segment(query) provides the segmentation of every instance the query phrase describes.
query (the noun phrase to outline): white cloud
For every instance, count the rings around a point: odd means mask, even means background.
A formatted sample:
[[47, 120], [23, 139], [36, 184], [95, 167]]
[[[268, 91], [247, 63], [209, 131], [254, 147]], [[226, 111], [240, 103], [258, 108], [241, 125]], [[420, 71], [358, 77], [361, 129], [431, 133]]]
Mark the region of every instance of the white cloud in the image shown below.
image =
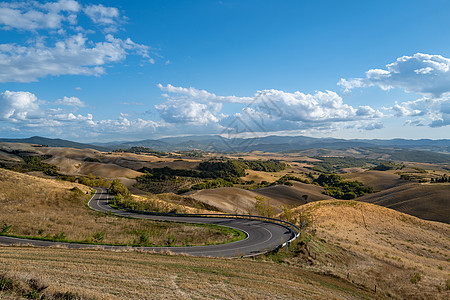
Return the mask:
[[95, 28], [99, 26], [106, 32], [115, 32], [126, 17], [121, 17], [117, 8], [100, 5], [82, 5], [78, 2], [73, 0], [62, 0], [50, 2], [29, 1], [18, 1], [0, 2], [0, 30], [11, 30], [16, 29], [22, 34], [28, 34], [28, 40], [25, 44], [7, 43], [0, 44], [0, 82], [30, 82], [49, 75], [55, 76], [64, 75], [93, 75], [97, 76], [105, 73], [105, 66], [122, 61], [129, 55], [140, 55], [148, 63], [155, 63], [154, 59], [149, 56], [149, 46], [136, 43], [129, 38], [121, 38], [115, 37], [110, 34], [105, 35], [103, 40], [95, 40], [88, 39], [88, 35], [96, 32], [89, 28], [85, 29], [78, 24], [78, 17], [84, 14], [92, 20], [91, 24], [82, 24]]
[[20, 120], [24, 120], [32, 114], [36, 112], [39, 106], [37, 101], [37, 97], [33, 94], [28, 92], [12, 92], [8, 90], [0, 94], [0, 120], [4, 120], [8, 119], [13, 121]]
[[65, 96], [61, 99], [59, 99], [54, 103], [59, 104], [72, 106], [79, 107], [85, 107], [85, 104], [79, 98], [75, 97], [67, 97]]
[[57, 76], [62, 75], [99, 75], [105, 73], [105, 67], [110, 63], [115, 63], [124, 60], [128, 54], [137, 54], [148, 58], [148, 47], [144, 45], [140, 45], [135, 43], [129, 39], [123, 40], [115, 38], [111, 35], [107, 35], [104, 42], [99, 42], [92, 45], [83, 34], [79, 33], [62, 41], [56, 42], [53, 47], [48, 47], [38, 40], [34, 45], [26, 47], [13, 44], [0, 44], [0, 82], [30, 82], [49, 75]]
[[105, 26], [107, 31], [112, 32], [116, 31], [119, 24], [121, 20], [120, 19], [119, 10], [114, 7], [106, 7], [101, 4], [97, 5], [89, 5], [84, 8], [84, 11], [94, 23], [99, 24]]
[[90, 113], [79, 114], [67, 109], [67, 105], [80, 107], [85, 105], [82, 101], [75, 97], [65, 97], [53, 102], [39, 100], [33, 93], [27, 92], [21, 92], [6, 91], [0, 94], [0, 132], [5, 131], [9, 132], [13, 130], [22, 132], [42, 134], [42, 132], [51, 132], [57, 135], [87, 136], [105, 135], [115, 136], [119, 134], [128, 134], [132, 136], [135, 134], [155, 133], [158, 128], [164, 130], [165, 122], [161, 121], [146, 120], [139, 118], [130, 120], [128, 114], [123, 113], [116, 119], [95, 120], [94, 116]]
[[368, 106], [364, 106], [357, 108], [351, 106], [343, 103], [343, 99], [337, 94], [331, 91], [321, 92], [319, 91], [314, 94], [306, 94], [299, 92], [291, 93], [275, 90], [264, 90], [256, 93], [254, 98], [255, 102], [252, 106], [257, 107], [258, 110], [267, 113], [267, 107], [273, 106], [271, 110], [278, 110], [281, 119], [297, 122], [335, 122], [348, 121], [360, 119], [365, 119], [378, 118], [382, 116], [381, 112], [375, 110]]
[[399, 58], [393, 63], [387, 65], [387, 70], [379, 69], [372, 69], [366, 72], [366, 78], [341, 79], [338, 84], [343, 87], [346, 92], [356, 88], [372, 86], [377, 86], [385, 90], [395, 88], [399, 88], [403, 89], [407, 92], [414, 92], [425, 96], [434, 97], [438, 97], [446, 93], [450, 92], [450, 59], [444, 57], [440, 55], [433, 55], [418, 53], [412, 56], [404, 56]]
[[380, 129], [384, 128], [384, 124], [381, 122], [374, 122], [376, 123], [371, 123], [358, 126], [359, 129], [364, 130], [368, 130], [368, 131]]
[[408, 119], [405, 124], [410, 125], [421, 126], [428, 121], [428, 126], [433, 127], [440, 127], [450, 125], [450, 94], [446, 94], [437, 98], [424, 97], [413, 101], [400, 102], [402, 103], [397, 102], [391, 107], [385, 109], [393, 112], [396, 117], [401, 117], [414, 118], [412, 119]]
[[[304, 94], [300, 92], [290, 93], [277, 90], [265, 90], [259, 91], [252, 97], [218, 96], [207, 91], [191, 88], [176, 87], [171, 85], [163, 86], [159, 84], [160, 89], [168, 93], [163, 95], [167, 100], [161, 104], [155, 106], [161, 116], [166, 123], [181, 124], [218, 124], [223, 130], [228, 127], [239, 126], [245, 131], [257, 130], [262, 131], [291, 130], [311, 128], [329, 128], [332, 123], [377, 119], [383, 116], [381, 112], [368, 106], [354, 107], [343, 103], [342, 97], [333, 92], [329, 91], [312, 94]], [[236, 114], [228, 115], [221, 113], [222, 107], [229, 103], [243, 104], [242, 111]]]
[[251, 97], [224, 96], [218, 96], [213, 93], [208, 92], [204, 90], [199, 90], [195, 88], [191, 87], [187, 88], [181, 87], [176, 87], [170, 84], [164, 86], [161, 84], [156, 85], [163, 91], [167, 91], [169, 93], [174, 94], [178, 94], [177, 99], [192, 99], [198, 102], [215, 102], [238, 103], [249, 103], [254, 99]]
[[175, 100], [171, 99], [159, 105], [155, 106], [162, 118], [169, 123], [183, 123], [197, 125], [205, 125], [211, 123], [215, 123], [219, 122], [221, 116], [219, 113], [222, 107], [222, 103], [213, 103], [211, 102], [206, 104], [188, 100]]
[[6, 29], [13, 28], [24, 30], [55, 29], [60, 28], [63, 21], [67, 21], [72, 24], [76, 18], [76, 14], [80, 9], [78, 2], [70, 0], [61, 0], [57, 2], [51, 2], [43, 4], [36, 1], [24, 1], [0, 2], [0, 25], [4, 26]]

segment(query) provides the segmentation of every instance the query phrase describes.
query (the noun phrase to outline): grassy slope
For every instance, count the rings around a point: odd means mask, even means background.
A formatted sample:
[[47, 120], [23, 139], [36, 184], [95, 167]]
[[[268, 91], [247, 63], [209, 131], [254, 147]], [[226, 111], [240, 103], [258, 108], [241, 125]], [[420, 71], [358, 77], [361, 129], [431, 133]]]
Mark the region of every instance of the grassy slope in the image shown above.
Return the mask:
[[100, 299], [190, 299], [194, 298], [209, 299], [305, 299], [372, 299], [373, 294], [336, 278], [317, 274], [296, 267], [261, 261], [216, 259], [161, 255], [131, 252], [126, 253], [102, 251], [14, 247], [0, 247], [0, 272], [6, 270], [14, 273], [15, 275], [42, 278], [50, 284], [49, 289], [59, 291], [69, 291]]
[[339, 175], [349, 180], [354, 180], [362, 182], [366, 185], [371, 186], [377, 191], [379, 191], [397, 186], [406, 183], [404, 180], [401, 180], [399, 175], [394, 174], [393, 175], [394, 171], [375, 171], [371, 170], [369, 171], [355, 172], [343, 174]]
[[[135, 244], [140, 241], [145, 244], [166, 245], [169, 236], [176, 236], [175, 246], [187, 243], [191, 245], [208, 243], [225, 242], [234, 234], [230, 233], [223, 234], [211, 227], [196, 226], [180, 223], [159, 222], [147, 220], [121, 218], [92, 211], [85, 206], [86, 201], [90, 197], [84, 193], [91, 191], [87, 187], [77, 184], [40, 178], [6, 170], [0, 168], [0, 215], [1, 225], [5, 224], [12, 225], [8, 233], [23, 236], [29, 236], [52, 237], [63, 232], [69, 241], [85, 241], [93, 238], [95, 234], [104, 233], [103, 243]], [[77, 187], [83, 191], [78, 193], [70, 191], [73, 187]], [[147, 236], [148, 241], [142, 240], [141, 235]]]
[[[437, 222], [426, 221], [386, 208], [371, 204], [353, 201], [326, 200], [310, 203], [295, 210], [298, 215], [307, 216], [313, 221], [307, 230], [308, 234], [312, 239], [309, 243], [310, 255], [306, 259], [312, 269], [331, 273], [359, 284], [372, 288], [376, 285], [380, 292], [396, 297], [408, 299], [449, 299], [450, 291], [446, 289], [446, 285], [450, 283], [449, 279], [450, 269], [450, 225]], [[304, 265], [305, 257], [298, 256], [287, 261]], [[419, 278], [417, 283], [413, 284], [414, 278]]]
[[412, 215], [425, 219], [438, 221], [446, 223], [450, 223], [450, 184], [430, 184], [409, 183], [381, 191], [377, 193], [365, 195], [357, 200], [376, 204], [387, 207]]

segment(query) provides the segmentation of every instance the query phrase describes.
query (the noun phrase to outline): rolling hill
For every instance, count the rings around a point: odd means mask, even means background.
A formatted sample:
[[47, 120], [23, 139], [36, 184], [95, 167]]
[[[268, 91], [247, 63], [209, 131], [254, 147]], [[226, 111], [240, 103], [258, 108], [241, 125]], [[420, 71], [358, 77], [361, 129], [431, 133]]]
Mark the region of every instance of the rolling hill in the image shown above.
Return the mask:
[[358, 200], [394, 209], [401, 212], [421, 218], [421, 219], [439, 221], [445, 223], [450, 223], [450, 184], [430, 184], [408, 183], [402, 185], [393, 187], [373, 194], [367, 194], [357, 199]]

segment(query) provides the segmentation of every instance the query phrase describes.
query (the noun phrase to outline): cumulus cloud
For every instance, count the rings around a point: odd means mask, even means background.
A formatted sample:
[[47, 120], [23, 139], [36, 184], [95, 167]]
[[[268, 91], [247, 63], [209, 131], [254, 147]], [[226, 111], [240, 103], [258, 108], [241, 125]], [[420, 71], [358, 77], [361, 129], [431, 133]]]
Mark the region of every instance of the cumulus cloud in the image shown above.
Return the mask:
[[388, 90], [394, 88], [401, 88], [408, 92], [413, 92], [430, 97], [439, 97], [446, 93], [450, 93], [450, 59], [444, 57], [440, 55], [433, 55], [418, 53], [411, 56], [403, 56], [399, 58], [393, 63], [387, 65], [386, 69], [373, 69], [366, 71], [366, 78], [341, 79], [338, 84], [343, 87], [346, 92], [348, 92], [355, 88], [374, 86], [378, 86], [384, 90]]
[[393, 112], [396, 117], [401, 117], [414, 118], [412, 119], [408, 119], [405, 124], [407, 125], [422, 126], [425, 122], [429, 121], [428, 125], [431, 127], [441, 127], [450, 125], [450, 95], [444, 94], [443, 96], [435, 98], [425, 97], [412, 101], [407, 101], [399, 103], [397, 102], [391, 107], [385, 109], [392, 112]]
[[8, 119], [13, 121], [18, 120], [24, 120], [32, 114], [36, 112], [38, 108], [38, 100], [36, 96], [32, 93], [19, 91], [20, 92], [13, 92], [8, 90], [0, 94], [0, 118], [4, 120]]
[[105, 37], [105, 41], [96, 43], [92, 45], [83, 34], [79, 33], [57, 42], [51, 48], [41, 42], [37, 42], [31, 46], [21, 46], [14, 44], [0, 44], [0, 82], [29, 82], [36, 81], [40, 78], [50, 75], [56, 76], [63, 75], [93, 75], [97, 76], [105, 73], [105, 68], [108, 64], [118, 62], [124, 60], [128, 54], [137, 54], [148, 58], [148, 47], [144, 45], [140, 45], [135, 43], [129, 39], [124, 40], [108, 35]]
[[119, 134], [125, 134], [129, 135], [154, 133], [158, 128], [164, 130], [165, 125], [164, 121], [145, 120], [140, 118], [130, 120], [127, 114], [122, 114], [116, 119], [111, 119], [95, 120], [93, 114], [87, 112], [83, 113], [75, 113], [69, 110], [67, 106], [85, 107], [84, 103], [79, 98], [73, 97], [65, 97], [53, 102], [39, 100], [35, 94], [29, 92], [19, 91], [4, 91], [0, 96], [0, 132], [9, 132], [14, 131], [21, 132], [42, 134], [42, 132], [50, 132], [56, 135], [77, 137], [75, 136], [88, 137], [101, 135], [106, 136], [115, 136]]
[[[299, 92], [292, 93], [276, 90], [264, 90], [256, 92], [253, 97], [218, 96], [207, 91], [191, 88], [176, 87], [171, 85], [163, 86], [160, 83], [159, 88], [163, 91], [168, 93], [163, 95], [168, 99], [161, 104], [155, 106], [161, 116], [167, 123], [182, 124], [215, 124], [220, 125], [222, 129], [239, 125], [243, 130], [250, 131], [254, 130], [265, 131], [290, 130], [312, 128], [325, 128], [334, 123], [376, 119], [384, 116], [381, 112], [368, 106], [353, 107], [344, 103], [342, 98], [334, 92], [329, 91], [312, 94], [306, 94]], [[227, 115], [221, 112], [223, 106], [229, 103], [243, 104], [242, 111], [235, 114]]]
[[337, 93], [330, 91], [323, 92], [319, 91], [314, 94], [306, 94], [299, 92], [292, 93], [276, 90], [263, 90], [255, 94], [253, 107], [262, 112], [269, 113], [267, 107], [271, 107], [273, 110], [278, 111], [281, 119], [297, 122], [335, 122], [348, 121], [360, 119], [368, 119], [381, 117], [382, 113], [368, 106], [363, 106], [356, 108], [344, 103], [342, 98]]
[[206, 104], [188, 100], [175, 100], [171, 99], [159, 105], [155, 106], [161, 116], [166, 122], [173, 123], [184, 123], [198, 125], [205, 125], [211, 123], [216, 123], [220, 120], [220, 115], [219, 113], [222, 107], [222, 103], [213, 103], [211, 102]]

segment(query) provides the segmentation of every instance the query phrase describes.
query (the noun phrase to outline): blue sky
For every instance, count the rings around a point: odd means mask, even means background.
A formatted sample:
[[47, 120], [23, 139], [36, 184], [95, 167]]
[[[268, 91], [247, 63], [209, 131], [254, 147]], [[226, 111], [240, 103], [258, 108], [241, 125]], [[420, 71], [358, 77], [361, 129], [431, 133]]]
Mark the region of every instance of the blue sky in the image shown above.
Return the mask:
[[126, 1], [0, 1], [0, 137], [25, 137], [37, 135], [89, 142], [147, 139], [169, 136], [201, 134], [237, 134], [242, 136], [287, 135], [346, 138], [450, 138], [450, 2], [443, 1]]

